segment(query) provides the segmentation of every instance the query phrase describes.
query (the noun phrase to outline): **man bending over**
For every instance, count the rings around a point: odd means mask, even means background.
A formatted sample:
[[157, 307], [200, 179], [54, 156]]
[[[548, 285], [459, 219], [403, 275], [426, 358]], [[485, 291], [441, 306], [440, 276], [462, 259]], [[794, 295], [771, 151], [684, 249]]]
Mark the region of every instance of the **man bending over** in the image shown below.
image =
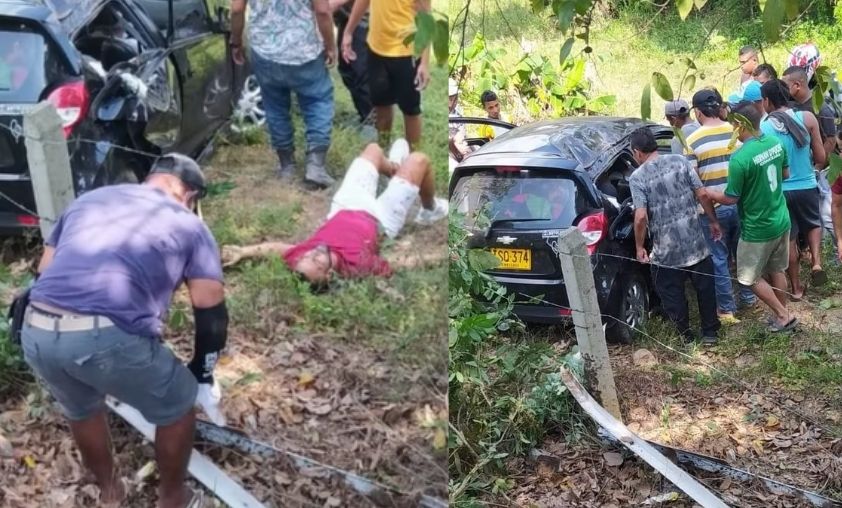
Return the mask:
[[[370, 275], [391, 276], [391, 267], [379, 254], [378, 240], [380, 231], [390, 238], [396, 238], [405, 223], [406, 217], [416, 198], [420, 197], [422, 206], [414, 220], [418, 224], [429, 225], [447, 216], [448, 204], [445, 199], [436, 198], [432, 167], [427, 156], [418, 152], [409, 154], [409, 146], [405, 140], [399, 138], [393, 145], [387, 158], [378, 144], [369, 144], [351, 164], [338, 191], [334, 195], [327, 221], [307, 239], [298, 244], [271, 242], [246, 247], [230, 246], [223, 247], [223, 260], [227, 267], [247, 258], [276, 254], [281, 255], [290, 268], [315, 285], [326, 285], [334, 272], [345, 278], [365, 277]], [[377, 191], [378, 179], [381, 174], [390, 178], [387, 188], [378, 196]]]

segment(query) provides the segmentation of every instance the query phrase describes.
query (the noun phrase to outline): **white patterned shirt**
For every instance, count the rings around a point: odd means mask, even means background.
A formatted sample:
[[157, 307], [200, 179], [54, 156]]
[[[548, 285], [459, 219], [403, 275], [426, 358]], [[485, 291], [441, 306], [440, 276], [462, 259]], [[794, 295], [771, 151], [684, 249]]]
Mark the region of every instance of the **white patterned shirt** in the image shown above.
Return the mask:
[[249, 0], [248, 27], [249, 47], [262, 58], [284, 65], [300, 65], [310, 62], [319, 56], [325, 48], [318, 29], [312, 0]]

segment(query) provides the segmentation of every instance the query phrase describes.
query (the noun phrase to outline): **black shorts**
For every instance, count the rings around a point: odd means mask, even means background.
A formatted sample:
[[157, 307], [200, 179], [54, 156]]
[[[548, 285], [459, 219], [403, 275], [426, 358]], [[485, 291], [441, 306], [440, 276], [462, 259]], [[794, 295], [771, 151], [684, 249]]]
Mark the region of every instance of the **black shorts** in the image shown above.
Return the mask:
[[413, 116], [421, 114], [421, 96], [415, 85], [416, 61], [412, 56], [398, 57], [388, 57], [379, 55], [369, 48], [368, 67], [369, 90], [372, 106], [390, 106], [397, 104], [404, 115]]
[[792, 241], [798, 237], [799, 233], [805, 235], [811, 230], [822, 226], [820, 207], [821, 196], [818, 187], [811, 189], [785, 191], [784, 194], [789, 212], [791, 222], [790, 237]]

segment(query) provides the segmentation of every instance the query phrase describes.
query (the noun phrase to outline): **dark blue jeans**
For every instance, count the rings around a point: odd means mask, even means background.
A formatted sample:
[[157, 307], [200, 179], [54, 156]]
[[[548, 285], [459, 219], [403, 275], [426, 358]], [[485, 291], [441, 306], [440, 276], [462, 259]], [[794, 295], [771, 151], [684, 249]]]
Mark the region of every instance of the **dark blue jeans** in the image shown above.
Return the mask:
[[[736, 259], [736, 252], [740, 234], [740, 224], [736, 205], [721, 205], [716, 210], [716, 215], [721, 227], [722, 237], [720, 241], [714, 242], [712, 238], [709, 226], [709, 221], [706, 215], [700, 215], [700, 220], [705, 237], [711, 252], [714, 269], [717, 307], [720, 312], [727, 313], [733, 313], [737, 311], [729, 266], [729, 257]], [[746, 304], [752, 304], [756, 303], [756, 297], [750, 288], [738, 284], [741, 303]]]
[[308, 149], [327, 149], [330, 145], [334, 111], [333, 83], [325, 63], [324, 53], [310, 62], [300, 65], [287, 65], [276, 63], [261, 57], [252, 50], [251, 55], [252, 69], [261, 89], [268, 127], [273, 147], [277, 150], [292, 150], [294, 146], [294, 131], [291, 114], [292, 95], [294, 91], [306, 128], [305, 135]]

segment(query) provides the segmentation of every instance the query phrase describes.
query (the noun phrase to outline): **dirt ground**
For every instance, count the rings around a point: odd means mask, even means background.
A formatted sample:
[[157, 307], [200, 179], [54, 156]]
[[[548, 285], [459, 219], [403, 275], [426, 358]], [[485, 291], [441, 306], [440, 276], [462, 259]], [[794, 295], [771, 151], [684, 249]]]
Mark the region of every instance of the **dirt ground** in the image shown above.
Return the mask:
[[[817, 386], [795, 386], [771, 376], [764, 379], [738, 375], [760, 364], [763, 346], [702, 352], [691, 362], [651, 342], [640, 345], [609, 347], [625, 425], [636, 434], [648, 440], [725, 460], [732, 466], [842, 501], [842, 393]], [[577, 440], [556, 430], [539, 448], [549, 455], [534, 459], [514, 459], [508, 466], [515, 476], [514, 487], [499, 505], [549, 508], [558, 507], [609, 507], [659, 505], [658, 498], [668, 506], [695, 506], [689, 498], [644, 462], [625, 450], [609, 448], [592, 438]], [[701, 471], [690, 471], [731, 507], [791, 507], [812, 505], [795, 498], [773, 494], [761, 484], [748, 484]], [[838, 333], [841, 318], [838, 308], [822, 309], [814, 302], [792, 304], [803, 326], [790, 340], [790, 350], [820, 353], [815, 337], [822, 333]], [[725, 378], [709, 365], [735, 376], [738, 382]], [[830, 355], [839, 369], [842, 361], [837, 352]], [[582, 421], [590, 421], [582, 412]], [[645, 347], [650, 354], [639, 352]]]
[[[230, 426], [245, 431], [250, 437], [330, 466], [347, 470], [401, 490], [409, 496], [384, 500], [362, 497], [322, 468], [299, 469], [288, 460], [266, 461], [211, 445], [197, 446], [269, 507], [414, 506], [420, 493], [447, 499], [446, 435], [440, 424], [447, 421], [444, 339], [440, 340], [442, 356], [439, 362], [408, 362], [364, 340], [350, 340], [347, 331], [316, 333], [298, 316], [281, 311], [267, 315], [261, 324], [236, 322], [229, 329], [229, 350], [215, 374], [223, 383], [223, 410]], [[98, 493], [85, 473], [66, 426], [48, 397], [38, 392], [0, 401], [0, 506], [14, 508], [94, 506]], [[231, 180], [235, 186], [226, 200], [247, 208], [249, 202], [271, 204], [278, 207], [306, 202], [295, 215], [294, 228], [287, 237], [258, 231], [244, 235], [251, 241], [301, 239], [323, 219], [329, 204], [329, 192], [308, 192], [295, 186], [282, 187], [269, 179], [272, 158], [265, 147], [231, 147], [218, 153], [209, 172], [212, 178]], [[154, 507], [155, 473], [139, 479], [137, 475], [153, 457], [152, 446], [113, 415], [114, 443], [121, 475], [131, 480], [133, 489], [125, 507]], [[407, 233], [385, 248], [389, 259], [416, 258], [419, 245], [439, 247], [433, 250], [444, 252], [447, 231], [444, 222], [434, 228], [407, 227]], [[192, 325], [185, 332], [169, 334], [168, 341], [184, 358], [192, 351]], [[376, 285], [388, 298], [398, 300], [409, 297], [386, 279]], [[241, 281], [234, 277], [228, 291], [236, 292]], [[212, 223], [215, 212], [205, 210]], [[441, 257], [428, 263], [445, 263]]]

